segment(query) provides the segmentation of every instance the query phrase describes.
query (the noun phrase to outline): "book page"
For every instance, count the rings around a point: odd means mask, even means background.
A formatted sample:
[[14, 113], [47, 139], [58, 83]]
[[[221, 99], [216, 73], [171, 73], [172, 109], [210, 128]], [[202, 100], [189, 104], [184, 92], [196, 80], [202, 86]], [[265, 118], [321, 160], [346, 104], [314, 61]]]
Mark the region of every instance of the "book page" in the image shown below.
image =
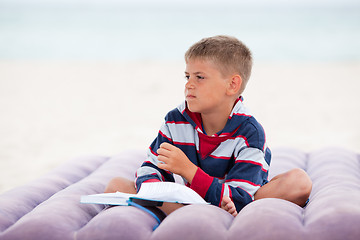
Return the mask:
[[114, 205], [128, 205], [127, 200], [135, 199], [139, 199], [155, 201], [162, 202], [170, 202], [188, 204], [208, 204], [201, 196], [191, 189], [181, 184], [170, 182], [151, 182], [149, 183], [143, 183], [138, 194], [131, 194], [119, 192], [113, 193], [106, 193], [89, 195], [81, 197], [81, 203], [105, 204]]
[[138, 194], [134, 197], [143, 199], [152, 200], [170, 202], [174, 202], [186, 204], [207, 204], [205, 200], [201, 196], [191, 189], [181, 184], [170, 182], [153, 182], [149, 183], [143, 183]]
[[99, 204], [118, 205], [128, 205], [127, 200], [131, 197], [133, 197], [137, 195], [135, 194], [131, 194], [119, 192], [115, 192], [117, 193], [109, 193], [95, 194], [91, 195], [81, 196], [81, 203]]

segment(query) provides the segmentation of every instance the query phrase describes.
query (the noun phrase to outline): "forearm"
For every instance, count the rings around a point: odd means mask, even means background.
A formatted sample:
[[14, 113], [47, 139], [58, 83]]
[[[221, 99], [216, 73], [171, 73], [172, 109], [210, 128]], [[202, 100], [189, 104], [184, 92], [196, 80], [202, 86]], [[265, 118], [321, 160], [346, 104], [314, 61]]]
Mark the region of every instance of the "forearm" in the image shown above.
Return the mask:
[[136, 185], [138, 190], [143, 182], [158, 181], [167, 181], [174, 182], [175, 180], [172, 173], [164, 170], [157, 167], [157, 163], [158, 163], [157, 157], [153, 152], [151, 148], [149, 148], [148, 153], [148, 157], [143, 163], [136, 173]]
[[220, 206], [222, 200], [224, 196], [229, 196], [235, 204], [237, 210], [239, 211], [246, 205], [252, 201], [252, 195], [246, 191], [241, 187], [245, 187], [239, 185], [238, 187], [232, 186], [232, 182], [223, 183], [217, 178], [212, 177], [206, 173], [202, 169], [198, 169], [196, 173], [190, 186], [189, 187], [195, 191], [208, 202], [216, 206]]
[[186, 179], [190, 183], [192, 182], [195, 175], [198, 169], [198, 167], [193, 163], [189, 159], [183, 151], [179, 148], [171, 144], [167, 143], [162, 143], [157, 151], [158, 157], [158, 162], [157, 166], [161, 169], [166, 170], [179, 175]]
[[179, 174], [181, 176], [186, 179], [186, 181], [190, 184], [191, 184], [198, 169], [198, 167], [190, 162], [189, 167], [183, 170], [183, 172]]

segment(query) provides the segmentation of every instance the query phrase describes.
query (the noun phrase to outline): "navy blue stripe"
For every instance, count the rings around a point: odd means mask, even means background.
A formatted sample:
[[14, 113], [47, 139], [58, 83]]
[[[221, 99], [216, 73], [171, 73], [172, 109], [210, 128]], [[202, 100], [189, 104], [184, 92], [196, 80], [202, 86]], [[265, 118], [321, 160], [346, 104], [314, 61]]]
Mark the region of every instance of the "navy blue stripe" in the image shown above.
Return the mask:
[[257, 185], [262, 185], [263, 183], [263, 179], [267, 179], [268, 173], [268, 172], [263, 171], [261, 166], [255, 164], [244, 162], [237, 162], [231, 170], [227, 176], [227, 179], [241, 179], [249, 181]]
[[[249, 203], [253, 201], [252, 198], [249, 194], [249, 193], [244, 190], [240, 188], [233, 188], [235, 187], [230, 186], [231, 194], [234, 201], [235, 206], [238, 212], [245, 206]], [[214, 179], [208, 191], [205, 196], [205, 200], [216, 206], [220, 206], [220, 202], [222, 197], [222, 184], [219, 184], [217, 179]]]
[[187, 121], [188, 123], [188, 119], [185, 118], [180, 111], [176, 108], [174, 109], [168, 113], [165, 117], [165, 121], [173, 121], [178, 122]]
[[[149, 162], [144, 162], [141, 167], [151, 167], [155, 169], [160, 172], [160, 173], [164, 178], [167, 181], [171, 181], [171, 182], [175, 181], [175, 180], [172, 174], [169, 173], [164, 170], [159, 168], [153, 164]], [[162, 182], [162, 179], [158, 179], [161, 180]]]

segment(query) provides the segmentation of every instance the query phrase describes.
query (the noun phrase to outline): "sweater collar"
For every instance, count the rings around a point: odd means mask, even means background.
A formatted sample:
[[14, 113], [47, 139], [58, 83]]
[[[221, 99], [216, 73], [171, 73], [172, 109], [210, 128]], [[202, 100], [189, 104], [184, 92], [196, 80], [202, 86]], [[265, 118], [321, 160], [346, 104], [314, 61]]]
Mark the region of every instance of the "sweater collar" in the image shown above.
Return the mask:
[[[242, 96], [236, 100], [236, 101], [234, 106], [230, 114], [227, 122], [224, 129], [210, 137], [223, 137], [227, 136], [232, 135], [247, 118], [251, 117], [250, 111], [244, 106]], [[178, 109], [189, 123], [201, 134], [205, 134], [202, 123], [201, 114], [192, 112], [188, 109], [186, 101], [178, 106]]]

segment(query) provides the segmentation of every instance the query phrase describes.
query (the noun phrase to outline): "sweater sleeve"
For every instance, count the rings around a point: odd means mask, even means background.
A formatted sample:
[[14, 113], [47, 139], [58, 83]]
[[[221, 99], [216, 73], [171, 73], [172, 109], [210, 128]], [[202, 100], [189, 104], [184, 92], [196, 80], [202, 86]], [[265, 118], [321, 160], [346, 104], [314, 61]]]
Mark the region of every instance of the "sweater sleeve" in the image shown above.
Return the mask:
[[220, 179], [210, 176], [199, 168], [195, 175], [190, 187], [202, 196], [207, 201], [216, 206], [221, 206], [221, 203], [223, 196], [229, 196], [235, 204], [237, 211], [240, 211], [246, 205], [254, 200], [254, 196], [256, 192], [261, 186], [267, 182], [268, 168], [269, 166], [265, 160], [266, 153], [259, 149], [249, 147], [244, 149], [240, 152], [235, 160], [235, 163], [228, 173], [225, 179]]
[[174, 182], [175, 180], [172, 173], [164, 170], [157, 167], [158, 161], [157, 156], [158, 158], [157, 150], [161, 144], [161, 143], [165, 142], [172, 143], [170, 132], [165, 122], [161, 127], [156, 138], [149, 147], [147, 151], [147, 157], [146, 159], [136, 173], [136, 181], [135, 179], [137, 191], [139, 191], [142, 183], [144, 182], [167, 181]]

